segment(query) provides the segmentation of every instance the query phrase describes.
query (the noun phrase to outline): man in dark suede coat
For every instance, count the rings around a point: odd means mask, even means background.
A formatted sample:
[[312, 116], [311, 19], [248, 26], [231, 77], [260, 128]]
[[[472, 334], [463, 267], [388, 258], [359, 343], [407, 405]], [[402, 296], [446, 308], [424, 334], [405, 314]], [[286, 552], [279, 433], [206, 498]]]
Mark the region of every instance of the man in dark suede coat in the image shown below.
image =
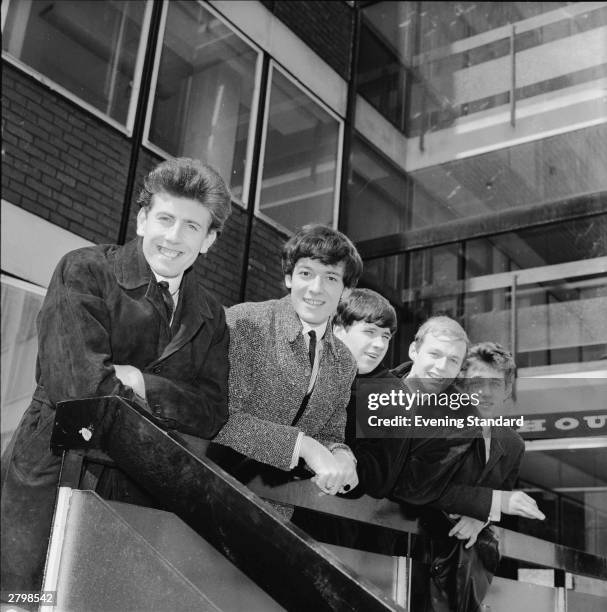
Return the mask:
[[[227, 420], [228, 346], [229, 336], [222, 307], [205, 289], [197, 258], [211, 247], [230, 213], [230, 194], [222, 178], [214, 170], [196, 160], [182, 158], [163, 162], [147, 176], [138, 202], [142, 205], [137, 218], [137, 239], [123, 246], [99, 245], [68, 253], [57, 265], [38, 319], [37, 387], [32, 400], [4, 456], [2, 470], [2, 591], [39, 590], [51, 523], [61, 459], [51, 453], [49, 445], [57, 402], [86, 397], [116, 395], [139, 403], [159, 425], [202, 438], [212, 438]], [[146, 494], [120, 472], [104, 484], [103, 494], [112, 500], [139, 501]]]

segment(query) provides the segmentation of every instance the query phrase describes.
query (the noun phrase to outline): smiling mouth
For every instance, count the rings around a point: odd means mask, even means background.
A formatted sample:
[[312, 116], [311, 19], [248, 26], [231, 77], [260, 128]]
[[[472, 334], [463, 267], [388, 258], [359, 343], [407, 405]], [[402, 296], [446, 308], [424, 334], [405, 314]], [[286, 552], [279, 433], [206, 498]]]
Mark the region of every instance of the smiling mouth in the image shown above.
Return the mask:
[[324, 301], [311, 299], [309, 298], [303, 298], [303, 301], [307, 304], [311, 306], [320, 306], [324, 304]]
[[179, 251], [160, 246], [158, 246], [158, 252], [165, 257], [169, 259], [174, 259], [181, 255], [182, 253], [183, 252]]

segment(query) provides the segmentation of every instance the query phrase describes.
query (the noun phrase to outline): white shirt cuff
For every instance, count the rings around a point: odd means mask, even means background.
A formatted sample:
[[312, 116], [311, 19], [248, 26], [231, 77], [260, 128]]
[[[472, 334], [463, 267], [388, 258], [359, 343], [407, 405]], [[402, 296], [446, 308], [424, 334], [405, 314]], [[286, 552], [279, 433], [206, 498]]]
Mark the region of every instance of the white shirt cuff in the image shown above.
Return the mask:
[[490, 512], [489, 517], [489, 521], [495, 522], [499, 522], [501, 519], [501, 490], [493, 490], [492, 495], [492, 500]]
[[289, 469], [293, 469], [299, 464], [301, 446], [303, 441], [304, 436], [304, 432], [299, 432], [295, 444], [292, 457], [291, 462]]

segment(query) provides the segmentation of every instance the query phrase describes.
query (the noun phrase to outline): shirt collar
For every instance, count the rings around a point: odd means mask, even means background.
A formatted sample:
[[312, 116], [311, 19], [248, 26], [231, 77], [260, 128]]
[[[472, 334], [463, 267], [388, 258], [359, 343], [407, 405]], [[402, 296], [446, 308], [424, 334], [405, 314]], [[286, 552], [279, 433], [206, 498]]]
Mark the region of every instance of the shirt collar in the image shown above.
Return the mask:
[[327, 327], [328, 321], [326, 321], [320, 325], [313, 326], [305, 322], [300, 320], [302, 327], [302, 334], [305, 335], [311, 331], [315, 331], [317, 339], [321, 339], [324, 335]]
[[[293, 307], [290, 295], [287, 295], [280, 300], [278, 309], [276, 322], [277, 326], [282, 332], [290, 343], [293, 343], [302, 331], [303, 324], [297, 315]], [[334, 355], [337, 355], [335, 347], [334, 337], [332, 333], [332, 327], [327, 321], [324, 326], [323, 346], [327, 346], [332, 351]]]
[[168, 284], [169, 291], [172, 296], [179, 290], [183, 276], [183, 271], [179, 276], [170, 278], [164, 277], [158, 274], [152, 269], [152, 272], [157, 282], [166, 281]]

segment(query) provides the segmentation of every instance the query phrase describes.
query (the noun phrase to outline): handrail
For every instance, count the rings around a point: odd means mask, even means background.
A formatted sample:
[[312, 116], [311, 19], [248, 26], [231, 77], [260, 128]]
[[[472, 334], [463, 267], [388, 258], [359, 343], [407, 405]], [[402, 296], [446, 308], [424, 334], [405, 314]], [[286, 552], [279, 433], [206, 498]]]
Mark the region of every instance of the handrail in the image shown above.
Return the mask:
[[[264, 484], [259, 477], [248, 486], [262, 498], [289, 504], [341, 518], [347, 518], [371, 525], [383, 527], [406, 534], [417, 534], [416, 521], [409, 520], [404, 517], [398, 504], [386, 499], [378, 500], [365, 495], [358, 499], [349, 499], [327, 496], [320, 496], [317, 487], [310, 481], [294, 481], [275, 487]], [[502, 555], [514, 560], [603, 580], [607, 580], [607, 557], [599, 556], [502, 528], [497, 528]]]
[[343, 562], [303, 531], [281, 518], [248, 489], [207, 458], [183, 436], [176, 432], [168, 432], [157, 426], [145, 408], [131, 404], [119, 397], [110, 396], [69, 401], [58, 403], [51, 445], [55, 453], [61, 453], [74, 448], [77, 452], [102, 451], [122, 470], [221, 552], [235, 565], [282, 605], [291, 610], [341, 610], [353, 612], [359, 609], [396, 612], [404, 610], [368, 581], [354, 574]]

